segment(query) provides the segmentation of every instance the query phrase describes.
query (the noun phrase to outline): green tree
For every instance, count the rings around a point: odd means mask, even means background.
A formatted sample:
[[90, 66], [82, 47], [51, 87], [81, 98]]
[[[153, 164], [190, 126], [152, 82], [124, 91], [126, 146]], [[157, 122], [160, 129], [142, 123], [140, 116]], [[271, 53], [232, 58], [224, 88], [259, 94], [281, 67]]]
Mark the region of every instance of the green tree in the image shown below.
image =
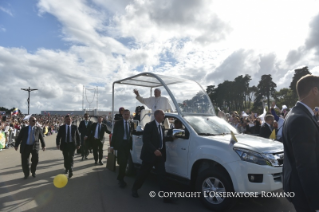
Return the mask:
[[248, 105], [244, 107], [249, 108], [251, 108], [251, 103], [255, 95], [258, 90], [256, 86], [253, 86], [248, 88], [248, 92], [246, 94], [246, 101], [248, 101]]
[[262, 75], [258, 85], [257, 87], [258, 91], [256, 93], [256, 98], [254, 102], [254, 108], [260, 107], [261, 103], [265, 96], [267, 99], [267, 103], [269, 107], [270, 103], [270, 97], [273, 96], [276, 90], [274, 89], [278, 86], [272, 81], [272, 78], [270, 74], [268, 75]]
[[287, 88], [284, 88], [280, 90], [275, 92], [274, 97], [277, 106], [280, 107], [283, 105], [286, 105], [288, 107], [292, 107], [296, 102], [296, 100], [291, 89]]
[[293, 93], [293, 98], [294, 96], [296, 102], [298, 99], [298, 97], [296, 89], [296, 85], [298, 80], [302, 77], [308, 74], [312, 74], [309, 71], [307, 66], [304, 67], [299, 69], [294, 69], [295, 73], [293, 77], [292, 81], [290, 85], [290, 89], [291, 89]]

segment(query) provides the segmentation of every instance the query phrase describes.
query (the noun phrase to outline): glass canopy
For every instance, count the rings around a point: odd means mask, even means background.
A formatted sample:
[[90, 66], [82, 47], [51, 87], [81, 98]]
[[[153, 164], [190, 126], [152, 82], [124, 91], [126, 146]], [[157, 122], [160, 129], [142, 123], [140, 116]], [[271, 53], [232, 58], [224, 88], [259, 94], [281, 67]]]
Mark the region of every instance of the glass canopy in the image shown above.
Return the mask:
[[124, 79], [113, 82], [113, 105], [114, 103], [114, 85], [117, 84], [137, 86], [148, 87], [152, 89], [160, 87], [164, 87], [167, 93], [170, 97], [175, 107], [176, 111], [172, 112], [177, 112], [181, 114], [189, 115], [193, 114], [212, 115], [216, 115], [209, 97], [201, 86], [197, 82], [190, 80], [168, 76], [159, 75], [147, 72], [146, 72]]

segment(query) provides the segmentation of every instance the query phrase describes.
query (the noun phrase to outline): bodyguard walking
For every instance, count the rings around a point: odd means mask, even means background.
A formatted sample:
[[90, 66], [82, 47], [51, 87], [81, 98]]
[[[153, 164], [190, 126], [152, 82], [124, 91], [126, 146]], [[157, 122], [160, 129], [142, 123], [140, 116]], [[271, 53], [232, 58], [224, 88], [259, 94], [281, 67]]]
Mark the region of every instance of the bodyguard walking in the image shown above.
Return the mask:
[[88, 150], [90, 145], [89, 140], [84, 140], [84, 138], [89, 132], [89, 130], [93, 122], [89, 120], [89, 116], [87, 112], [84, 116], [84, 120], [81, 121], [79, 127], [79, 131], [81, 135], [81, 139], [82, 157], [82, 161], [85, 157], [85, 159], [89, 159], [87, 157], [89, 153]]
[[75, 150], [80, 148], [80, 137], [78, 129], [76, 125], [71, 125], [72, 121], [72, 119], [69, 115], [65, 115], [65, 124], [61, 126], [60, 127], [57, 135], [56, 140], [57, 149], [60, 149], [62, 151], [64, 159], [65, 174], [69, 173], [69, 177], [70, 179], [73, 175], [73, 161]]
[[102, 165], [103, 165], [102, 159], [103, 157], [103, 152], [104, 138], [104, 134], [106, 133], [110, 134], [112, 133], [108, 130], [106, 125], [102, 123], [103, 119], [104, 118], [100, 116], [99, 118], [98, 116], [98, 122], [91, 125], [88, 136], [85, 137], [85, 140], [90, 139], [93, 145], [93, 151], [95, 163], [96, 166], [99, 159], [99, 164]]
[[31, 160], [31, 172], [33, 177], [35, 178], [36, 176], [36, 169], [39, 159], [39, 153], [38, 155], [39, 147], [39, 139], [41, 143], [42, 150], [45, 151], [45, 143], [43, 137], [42, 131], [40, 127], [35, 126], [36, 120], [35, 116], [34, 118], [32, 115], [29, 119], [29, 126], [22, 128], [18, 136], [15, 141], [15, 150], [17, 150], [19, 145], [21, 144], [20, 149], [22, 165], [23, 170], [24, 174], [24, 179], [28, 178], [30, 174], [29, 165], [29, 160], [30, 154], [32, 155]]
[[313, 109], [319, 105], [319, 76], [306, 75], [300, 79], [297, 83], [296, 89], [298, 94], [299, 100], [296, 105], [287, 115], [283, 128], [284, 159], [283, 172], [284, 179], [283, 182], [283, 187], [285, 192], [294, 192], [295, 196], [289, 199], [293, 204], [297, 212], [311, 212], [319, 211], [319, 139], [319, 126], [314, 116]]
[[129, 121], [130, 115], [130, 111], [126, 109], [123, 113], [123, 119], [116, 122], [114, 126], [114, 130], [113, 130], [111, 146], [116, 150], [117, 150], [117, 158], [119, 166], [119, 173], [116, 179], [120, 182], [119, 183], [120, 188], [124, 188], [127, 185], [124, 179], [128, 158], [130, 155], [130, 151], [132, 148], [132, 134], [134, 127], [134, 123]]
[[[164, 133], [164, 129], [162, 123], [165, 117], [163, 110], [156, 110], [154, 113], [155, 120], [151, 122], [146, 124], [143, 134], [143, 145], [140, 157], [142, 161], [142, 165], [133, 186], [132, 191], [132, 196], [136, 198], [138, 197], [137, 190], [141, 188], [152, 168], [154, 166], [156, 171], [161, 191], [167, 192], [167, 189], [165, 176], [166, 174], [165, 166], [166, 156], [166, 149]], [[164, 202], [171, 202], [172, 200], [168, 198], [163, 198]]]

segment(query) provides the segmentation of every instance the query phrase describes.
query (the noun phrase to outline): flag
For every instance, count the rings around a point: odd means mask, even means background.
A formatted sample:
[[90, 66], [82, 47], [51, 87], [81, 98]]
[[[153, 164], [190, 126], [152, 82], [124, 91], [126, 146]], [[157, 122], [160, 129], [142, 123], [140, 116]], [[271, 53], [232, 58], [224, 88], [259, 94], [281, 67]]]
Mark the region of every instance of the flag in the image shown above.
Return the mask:
[[12, 111], [12, 115], [17, 115], [18, 113], [18, 108], [15, 108], [13, 112]]
[[233, 132], [232, 131], [230, 132], [231, 134], [230, 144], [232, 145], [238, 142], [238, 141], [235, 136]]
[[277, 139], [276, 138], [276, 136], [275, 129], [274, 129], [271, 134], [269, 138], [273, 140]]
[[265, 123], [264, 118], [266, 114], [266, 110], [264, 106], [263, 113], [263, 114], [259, 116], [258, 115], [258, 119], [259, 117], [262, 122], [263, 125], [264, 121]]

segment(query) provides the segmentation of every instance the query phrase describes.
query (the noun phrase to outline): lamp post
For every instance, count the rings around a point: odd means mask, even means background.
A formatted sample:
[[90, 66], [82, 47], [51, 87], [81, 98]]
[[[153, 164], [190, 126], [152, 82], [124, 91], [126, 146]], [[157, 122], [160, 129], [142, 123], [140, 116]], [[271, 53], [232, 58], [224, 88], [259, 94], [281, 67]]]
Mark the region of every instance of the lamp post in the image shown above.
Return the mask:
[[31, 89], [30, 87], [26, 89], [25, 88], [21, 88], [21, 90], [28, 91], [28, 100], [27, 98], [28, 104], [28, 115], [29, 115], [30, 101], [30, 92], [37, 90], [39, 89]]

